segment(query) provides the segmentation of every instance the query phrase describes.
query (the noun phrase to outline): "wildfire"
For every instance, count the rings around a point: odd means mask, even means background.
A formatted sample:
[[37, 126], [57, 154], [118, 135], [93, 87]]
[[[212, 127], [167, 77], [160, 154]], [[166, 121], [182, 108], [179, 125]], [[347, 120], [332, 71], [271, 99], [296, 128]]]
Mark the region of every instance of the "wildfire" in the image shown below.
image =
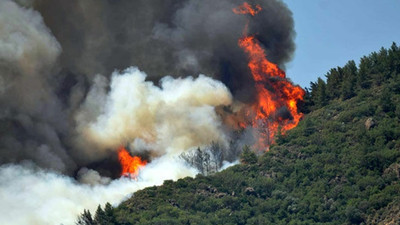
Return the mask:
[[260, 5], [256, 5], [254, 10], [253, 7], [251, 5], [246, 2], [245, 2], [240, 6], [238, 7], [233, 9], [233, 12], [236, 14], [249, 14], [253, 16], [257, 14], [258, 12], [262, 10], [261, 6]]
[[123, 147], [121, 147], [118, 152], [118, 158], [122, 168], [121, 175], [122, 176], [126, 176], [131, 178], [135, 178], [138, 176], [139, 172], [147, 163], [146, 161], [137, 156], [131, 156], [127, 150]]
[[[298, 111], [297, 102], [303, 99], [305, 92], [300, 86], [294, 86], [291, 82], [286, 79], [286, 74], [275, 64], [267, 60], [267, 56], [265, 51], [255, 37], [251, 35], [247, 35], [247, 24], [244, 30], [244, 37], [240, 38], [238, 42], [239, 47], [242, 48], [247, 55], [249, 60], [248, 65], [255, 83], [256, 97], [256, 101], [251, 107], [251, 112], [245, 113], [252, 116], [250, 125], [260, 131], [260, 136], [256, 147], [262, 149], [268, 149], [268, 147], [273, 141], [274, 136], [280, 131], [282, 133], [297, 126], [302, 116]], [[232, 10], [236, 14], [249, 14], [254, 17], [262, 8], [257, 4], [254, 9], [250, 4], [246, 3]], [[291, 115], [281, 115], [281, 111], [286, 109]]]

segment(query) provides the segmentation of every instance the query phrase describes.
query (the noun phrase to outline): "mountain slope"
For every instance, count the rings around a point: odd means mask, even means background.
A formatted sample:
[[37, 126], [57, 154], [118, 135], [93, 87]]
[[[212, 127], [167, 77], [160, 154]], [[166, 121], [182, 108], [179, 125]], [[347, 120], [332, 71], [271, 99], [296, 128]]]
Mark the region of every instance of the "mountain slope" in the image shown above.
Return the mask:
[[[166, 181], [162, 186], [147, 188], [137, 192], [129, 199], [116, 208], [106, 207], [97, 211], [93, 223], [108, 224], [361, 224], [399, 224], [400, 209], [400, 50], [395, 44], [389, 49], [385, 49], [362, 58], [358, 68], [352, 60], [346, 66], [333, 69], [326, 75], [327, 81], [320, 79], [311, 85], [303, 110], [309, 112], [297, 127], [278, 137], [275, 145], [271, 146], [270, 151], [258, 157], [248, 151], [242, 153], [242, 164], [234, 166], [216, 174], [207, 177], [200, 175], [195, 178], [184, 178], [176, 182]], [[87, 212], [80, 218], [83, 225], [82, 221], [88, 218]]]

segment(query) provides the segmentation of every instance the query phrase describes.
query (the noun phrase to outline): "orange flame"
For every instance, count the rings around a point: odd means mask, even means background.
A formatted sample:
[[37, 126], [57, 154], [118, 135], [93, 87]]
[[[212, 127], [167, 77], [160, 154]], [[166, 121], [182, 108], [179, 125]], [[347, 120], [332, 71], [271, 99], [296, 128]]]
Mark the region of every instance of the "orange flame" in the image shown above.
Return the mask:
[[[255, 82], [256, 98], [256, 102], [251, 106], [251, 110], [255, 118], [251, 118], [250, 125], [260, 131], [260, 137], [255, 147], [268, 150], [270, 144], [273, 143], [274, 136], [279, 132], [279, 127], [282, 134], [286, 131], [297, 126], [303, 114], [298, 112], [297, 102], [302, 100], [305, 93], [303, 89], [298, 86], [294, 86], [291, 82], [286, 79], [286, 74], [275, 64], [267, 60], [266, 53], [256, 38], [245, 33], [243, 37], [239, 39], [238, 44], [248, 56], [248, 66]], [[258, 4], [254, 10], [247, 2], [232, 11], [237, 14], [249, 14], [253, 16], [262, 9]], [[278, 110], [286, 108], [290, 116], [283, 117], [278, 114]], [[252, 115], [249, 111], [246, 115]], [[247, 24], [244, 30], [247, 31]]]
[[123, 147], [121, 147], [118, 152], [118, 158], [122, 168], [121, 176], [126, 176], [131, 178], [135, 178], [139, 175], [139, 171], [148, 163], [146, 161], [137, 156], [131, 156], [127, 150]]
[[249, 14], [253, 16], [255, 16], [258, 12], [262, 10], [261, 6], [260, 5], [256, 5], [254, 10], [251, 6], [251, 5], [246, 2], [245, 2], [240, 6], [238, 7], [233, 9], [233, 12], [236, 14]]

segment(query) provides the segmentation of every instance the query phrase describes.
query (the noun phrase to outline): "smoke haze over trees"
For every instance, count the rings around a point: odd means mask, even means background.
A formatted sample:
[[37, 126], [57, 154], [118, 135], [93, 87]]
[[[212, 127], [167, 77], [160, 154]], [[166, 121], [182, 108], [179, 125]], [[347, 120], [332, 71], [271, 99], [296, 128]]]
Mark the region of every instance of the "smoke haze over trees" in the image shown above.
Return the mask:
[[[93, 221], [107, 220], [134, 223], [154, 218], [160, 223], [175, 222], [177, 217], [200, 223], [206, 218], [221, 224], [217, 219], [232, 219], [231, 223], [328, 222], [358, 223], [383, 220], [384, 215], [391, 215], [391, 208], [399, 208], [399, 120], [400, 116], [399, 87], [399, 49], [397, 45], [362, 58], [358, 66], [352, 60], [344, 66], [330, 70], [325, 77], [310, 85], [303, 108], [309, 115], [298, 128], [278, 137], [270, 152], [258, 158], [247, 148], [241, 158], [245, 164], [208, 177], [191, 178], [200, 172], [211, 174], [225, 165], [221, 161], [235, 162], [242, 147], [254, 137], [245, 132], [238, 137], [222, 120], [221, 114], [233, 112], [232, 103], [249, 104], [254, 100], [255, 90], [246, 55], [237, 44], [248, 21], [248, 32], [254, 35], [270, 61], [284, 68], [294, 52], [294, 22], [290, 11], [281, 0], [249, 1], [251, 5], [258, 4], [263, 8], [256, 16], [236, 15], [231, 10], [244, 2], [237, 0], [37, 0], [0, 0], [0, 196], [5, 196], [0, 203], [0, 224], [39, 224], [54, 223], [73, 224], [81, 212], [90, 223], [88, 209], [93, 215]], [[116, 152], [122, 145], [133, 153], [150, 160], [135, 181], [120, 177]], [[138, 193], [118, 208], [113, 208], [133, 193], [146, 187], [163, 184], [161, 188], [153, 187]], [[189, 153], [187, 164], [178, 157]], [[215, 151], [211, 143], [219, 144], [221, 150]]]
[[[179, 160], [179, 155], [199, 147], [203, 148], [215, 142], [226, 148], [230, 145], [231, 131], [224, 123], [216, 110], [236, 102], [251, 104], [254, 99], [254, 83], [251, 78], [245, 55], [237, 44], [248, 19], [249, 31], [254, 33], [271, 61], [282, 67], [289, 61], [294, 50], [294, 34], [292, 14], [280, 0], [261, 1], [263, 11], [251, 18], [235, 15], [231, 10], [243, 2], [238, 0], [203, 1], [185, 0], [156, 0], [152, 1], [104, 0], [1, 0], [0, 5], [0, 174], [0, 194], [7, 197], [0, 207], [2, 216], [1, 223], [10, 224], [11, 218], [23, 215], [13, 222], [18, 225], [35, 221], [40, 224], [59, 218], [61, 223], [69, 223], [85, 208], [93, 210], [98, 204], [107, 201], [116, 204], [129, 194], [143, 187], [160, 184], [163, 180], [195, 175], [199, 171]], [[142, 172], [138, 183], [133, 184], [123, 179], [112, 180], [120, 175], [118, 171], [117, 151], [120, 146], [125, 146], [134, 154], [144, 156], [151, 161]], [[237, 150], [223, 158], [233, 163], [239, 155]]]
[[[131, 66], [137, 66], [147, 74], [147, 79], [157, 82], [164, 76], [169, 75], [177, 77], [205, 74], [223, 82], [236, 99], [247, 102], [252, 100], [253, 90], [245, 55], [237, 45], [237, 40], [241, 37], [247, 18], [233, 14], [232, 9], [243, 2], [236, 0], [210, 1], [212, 0], [194, 1], [185, 0], [173, 1], [158, 0], [154, 1], [104, 1], [20, 0], [16, 1], [6, 0], [1, 2], [1, 34], [0, 95], [2, 129], [8, 131], [0, 140], [2, 163], [18, 162], [27, 158], [41, 166], [70, 174], [80, 166], [99, 159], [91, 156], [97, 154], [81, 154], [82, 146], [81, 140], [76, 140], [76, 126], [80, 125], [75, 116], [90, 92], [101, 81], [106, 88], [114, 70], [123, 70]], [[281, 1], [260, 1], [263, 10], [256, 17], [252, 17], [249, 29], [265, 48], [269, 59], [281, 66], [290, 59], [294, 49], [293, 39], [294, 35], [292, 14]], [[93, 147], [84, 143], [88, 147], [85, 151]], [[97, 74], [106, 78], [101, 80]]]
[[[362, 58], [358, 67], [350, 60], [345, 66], [332, 69], [326, 75], [326, 81], [321, 78], [311, 84], [311, 89], [308, 93], [304, 108], [308, 113], [296, 128], [288, 131], [286, 135], [280, 135], [269, 151], [258, 157], [247, 149], [243, 151], [241, 158], [242, 164], [236, 165], [214, 175], [180, 179], [175, 182], [165, 181], [163, 185], [158, 187], [150, 187], [140, 191], [116, 208], [102, 207], [110, 216], [103, 221], [115, 221], [114, 224], [399, 224], [400, 218], [400, 48], [395, 43], [389, 48], [380, 50]], [[333, 83], [338, 91], [331, 93]]]

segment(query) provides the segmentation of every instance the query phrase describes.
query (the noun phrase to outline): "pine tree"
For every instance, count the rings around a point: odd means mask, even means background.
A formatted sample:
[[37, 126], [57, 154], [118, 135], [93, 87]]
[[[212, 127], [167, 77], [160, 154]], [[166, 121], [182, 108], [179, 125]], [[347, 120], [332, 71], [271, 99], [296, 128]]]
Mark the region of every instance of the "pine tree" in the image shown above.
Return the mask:
[[317, 85], [316, 101], [315, 101], [317, 106], [321, 107], [326, 105], [328, 101], [328, 99], [326, 91], [326, 85], [325, 81], [320, 78], [318, 78]]
[[97, 208], [94, 220], [95, 224], [102, 225], [113, 225], [117, 224], [115, 219], [113, 209], [110, 203], [107, 202], [105, 206], [104, 211], [99, 204], [98, 208]]
[[336, 67], [338, 68], [332, 69], [326, 74], [327, 82], [326, 87], [327, 97], [332, 100], [332, 99], [339, 98], [341, 94], [340, 92], [341, 92], [343, 80], [343, 69], [340, 67]]
[[96, 224], [104, 224], [102, 223], [106, 221], [105, 220], [106, 216], [104, 211], [103, 210], [100, 205], [99, 205], [96, 211], [95, 215], [94, 220]]
[[366, 89], [370, 88], [372, 82], [371, 81], [371, 71], [372, 63], [369, 57], [364, 56], [360, 61], [359, 70], [357, 76], [356, 86], [360, 89]]
[[343, 81], [341, 91], [341, 96], [342, 100], [345, 100], [355, 96], [355, 89], [357, 78], [357, 67], [354, 61], [352, 60], [351, 59], [343, 68]]
[[388, 51], [389, 63], [390, 71], [392, 71], [392, 74], [396, 74], [395, 75], [400, 73], [400, 49], [394, 41], [391, 47]]
[[84, 212], [78, 217], [78, 221], [75, 223], [78, 225], [96, 225], [96, 223], [95, 223], [89, 210], [84, 210]]
[[249, 146], [245, 145], [243, 148], [242, 154], [240, 155], [240, 159], [241, 163], [246, 164], [253, 164], [257, 162], [257, 157], [255, 153], [251, 150]]
[[105, 225], [114, 225], [116, 224], [115, 215], [114, 217], [114, 212], [113, 208], [109, 202], [107, 202], [104, 209], [106, 222]]

